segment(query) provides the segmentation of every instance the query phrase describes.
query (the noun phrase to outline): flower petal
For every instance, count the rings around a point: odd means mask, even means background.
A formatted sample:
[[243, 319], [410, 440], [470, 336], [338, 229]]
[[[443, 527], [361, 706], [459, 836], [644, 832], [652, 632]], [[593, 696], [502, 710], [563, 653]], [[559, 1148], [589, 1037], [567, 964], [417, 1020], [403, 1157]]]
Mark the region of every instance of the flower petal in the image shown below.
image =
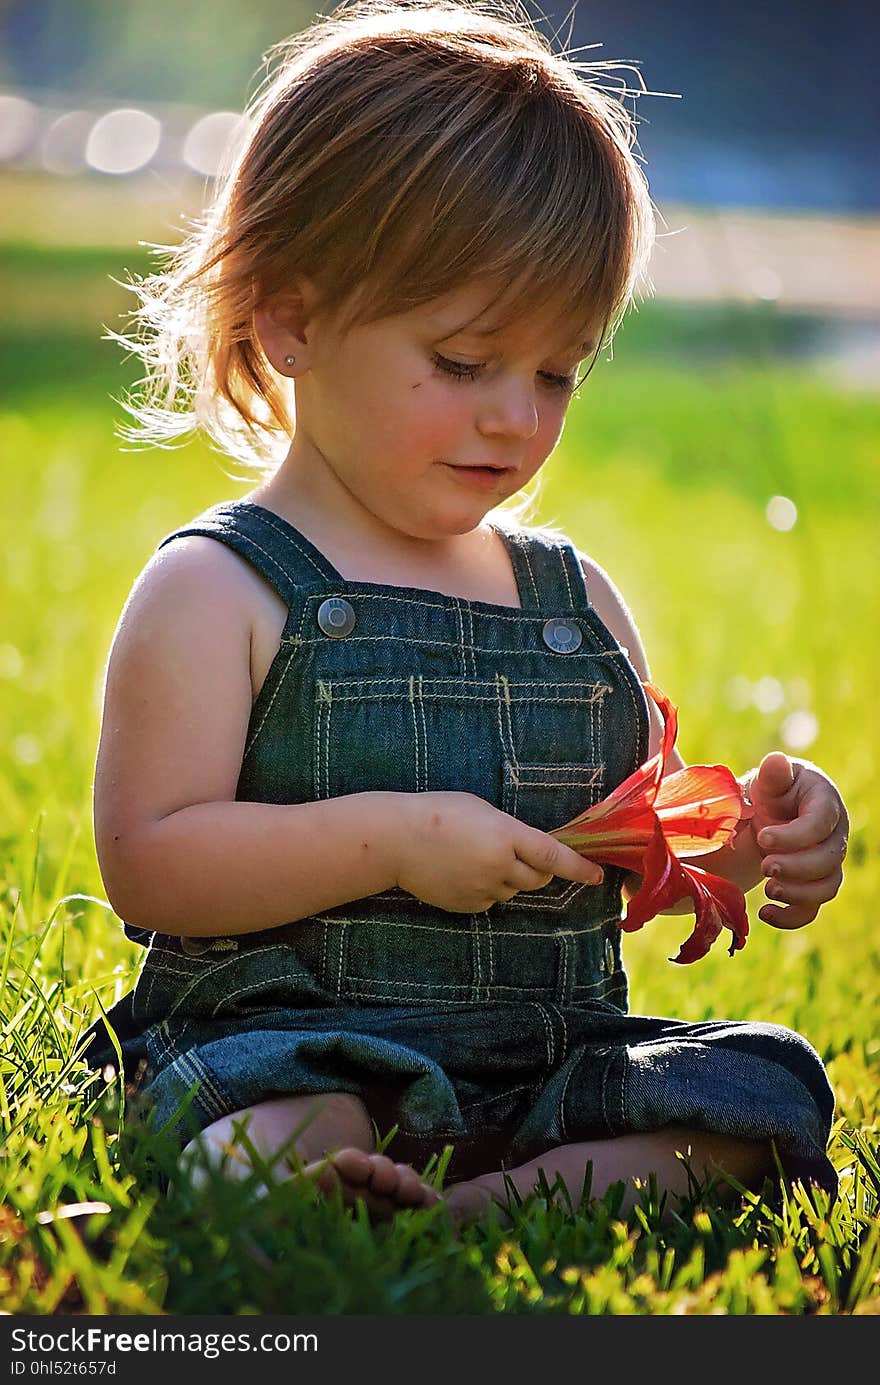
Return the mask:
[[672, 853], [658, 823], [658, 829], [645, 854], [642, 884], [630, 900], [621, 926], [624, 931], [636, 931], [659, 912], [688, 896], [694, 901], [695, 921], [694, 929], [673, 960], [680, 963], [694, 962], [706, 954], [725, 925], [733, 933], [730, 954], [744, 946], [749, 931], [744, 894], [733, 882], [679, 861]]
[[725, 878], [704, 871], [697, 867], [686, 865], [682, 868], [690, 883], [696, 918], [694, 929], [672, 961], [686, 963], [698, 960], [706, 954], [723, 927], [729, 928], [733, 934], [729, 950], [730, 956], [745, 946], [749, 928], [744, 895], [737, 885]]
[[714, 851], [731, 839], [739, 822], [751, 812], [744, 803], [742, 787], [727, 767], [700, 765], [685, 768], [663, 777], [653, 807], [670, 847], [678, 855], [696, 855]]

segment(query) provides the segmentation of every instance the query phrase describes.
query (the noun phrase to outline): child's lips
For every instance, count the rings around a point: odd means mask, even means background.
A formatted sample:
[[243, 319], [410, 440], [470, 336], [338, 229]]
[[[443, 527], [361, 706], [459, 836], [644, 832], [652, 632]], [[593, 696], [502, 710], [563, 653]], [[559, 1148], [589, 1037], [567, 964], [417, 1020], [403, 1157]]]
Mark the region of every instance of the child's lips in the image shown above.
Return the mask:
[[455, 473], [456, 479], [463, 484], [475, 487], [479, 489], [494, 489], [513, 472], [513, 467], [493, 467], [476, 465], [443, 463], [446, 467]]

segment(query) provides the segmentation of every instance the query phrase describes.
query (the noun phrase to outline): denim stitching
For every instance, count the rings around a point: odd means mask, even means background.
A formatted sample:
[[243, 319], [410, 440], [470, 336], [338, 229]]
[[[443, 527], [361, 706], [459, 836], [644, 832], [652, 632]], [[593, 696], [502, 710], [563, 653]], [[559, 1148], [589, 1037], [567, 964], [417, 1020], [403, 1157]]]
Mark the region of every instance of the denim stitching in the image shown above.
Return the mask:
[[[589, 690], [590, 696], [576, 699], [585, 703], [600, 701], [613, 689], [607, 684], [580, 681], [559, 681], [544, 679], [521, 680], [513, 679], [506, 675], [497, 674], [491, 679], [474, 679], [465, 683], [465, 687], [486, 688], [479, 700], [493, 701], [500, 680], [514, 694], [509, 700], [528, 704], [545, 700], [541, 698], [518, 696], [521, 689], [563, 690], [580, 689]], [[394, 695], [401, 696], [409, 684], [410, 674], [397, 677], [380, 677], [368, 678], [356, 676], [331, 680], [318, 679], [316, 685], [320, 696], [325, 696], [324, 689], [353, 688], [370, 688], [387, 684], [398, 690]], [[450, 692], [441, 691], [433, 694], [436, 698], [448, 701], [458, 701], [455, 691], [462, 683], [461, 677], [446, 678], [438, 677], [427, 678], [423, 675], [418, 675], [431, 690], [437, 685], [451, 684]], [[353, 690], [348, 700], [360, 700], [364, 695]], [[335, 691], [334, 695], [339, 698], [340, 694]]]
[[[604, 766], [584, 766], [568, 765], [560, 766], [531, 763], [521, 763], [510, 770], [516, 771], [515, 780], [517, 787], [532, 788], [556, 788], [560, 787], [591, 788], [600, 786], [604, 777]], [[521, 777], [524, 770], [538, 770], [546, 773], [546, 777], [540, 777], [532, 779]], [[574, 773], [576, 777], [569, 779], [557, 779], [552, 772], [563, 769]]]
[[[644, 728], [644, 710], [639, 704], [636, 699], [631, 679], [639, 677], [627, 656], [623, 655], [623, 677], [621, 681], [626, 690], [633, 711], [637, 742], [641, 741]], [[650, 729], [650, 716], [649, 716], [644, 748], [637, 744], [635, 759], [637, 766], [647, 753], [649, 747]]]
[[559, 1020], [562, 1032], [562, 1053], [560, 1056], [560, 1061], [564, 1060], [568, 1053], [569, 1043], [568, 1031], [564, 1013], [560, 1007], [553, 1005], [551, 1007], [555, 1012]]
[[424, 706], [423, 685], [423, 676], [419, 674], [419, 691], [417, 707], [421, 730], [423, 749], [423, 774], [422, 789], [427, 791], [430, 780], [430, 742]]
[[296, 653], [296, 646], [291, 651], [287, 662], [282, 671], [277, 684], [267, 705], [264, 710], [262, 718], [258, 725], [253, 730], [244, 750], [242, 764], [248, 758], [263, 728], [290, 669]]
[[540, 605], [540, 596], [531, 563], [528, 544], [520, 539], [519, 548], [523, 556], [536, 605]]
[[484, 935], [486, 938], [487, 944], [489, 971], [489, 978], [488, 989], [495, 985], [494, 933], [491, 919], [487, 913], [486, 917], [487, 927]]
[[609, 1118], [606, 1099], [607, 1095], [607, 1084], [610, 1067], [610, 1062], [607, 1058], [607, 1052], [601, 1055], [606, 1059], [603, 1067], [599, 1095], [599, 1101], [600, 1107], [605, 1124], [608, 1129], [613, 1129], [613, 1125]]
[[328, 986], [329, 967], [328, 962], [328, 950], [330, 929], [328, 923], [322, 924], [322, 937], [321, 952], [319, 964], [319, 977], [323, 985]]
[[463, 1115], [470, 1113], [481, 1108], [509, 1098], [523, 1091], [528, 1091], [531, 1084], [527, 1083], [521, 1083], [488, 1096], [459, 1104]]
[[460, 676], [464, 680], [467, 676], [467, 659], [465, 647], [465, 641], [461, 602], [457, 599], [453, 599], [452, 613], [455, 619], [458, 638], [457, 644], [454, 645], [458, 652]]
[[546, 1009], [537, 1000], [532, 1002], [538, 1010], [545, 1028], [545, 1032], [547, 1040], [547, 1066], [548, 1070], [552, 1069], [555, 1061], [556, 1043], [552, 1022]]
[[173, 1061], [178, 1055], [171, 1044], [167, 1021], [163, 1021], [151, 1029], [150, 1035], [159, 1058], [167, 1061]]
[[[510, 685], [508, 679], [505, 675], [497, 674], [496, 679], [496, 694], [499, 728], [501, 744], [512, 764], [518, 767], [518, 759], [515, 746], [511, 713]], [[503, 690], [503, 700], [499, 692]]]
[[[350, 645], [361, 644], [403, 644], [412, 649], [422, 647], [428, 650], [447, 649], [462, 652], [460, 641], [437, 639], [422, 632], [399, 636], [388, 632], [366, 635], [353, 632], [343, 640]], [[564, 659], [568, 664], [577, 665], [585, 661], [605, 659], [618, 659], [626, 663], [628, 657], [619, 649], [590, 648], [585, 645], [566, 654], [557, 654], [545, 647], [525, 643], [521, 648], [506, 651], [513, 656], [539, 654], [557, 662]], [[278, 645], [295, 644], [299, 647], [325, 646], [331, 637], [321, 635], [311, 638], [300, 636], [283, 637]], [[477, 653], [498, 656], [500, 647], [474, 644], [471, 649]], [[463, 672], [462, 677], [468, 676]]]
[[470, 671], [472, 679], [476, 680], [477, 674], [476, 660], [474, 653], [475, 634], [474, 633], [474, 613], [472, 607], [469, 605], [465, 607], [465, 613], [468, 619], [468, 649], [470, 657]]
[[344, 948], [348, 923], [343, 923], [340, 928], [338, 936], [338, 956], [337, 979], [337, 994], [341, 996], [343, 992], [343, 970]]
[[[402, 928], [408, 931], [428, 931], [452, 934], [459, 933], [464, 937], [470, 932], [466, 924], [459, 925], [438, 923], [430, 924], [413, 921], [409, 919], [397, 920], [386, 918], [379, 920], [368, 920], [316, 915], [309, 920], [314, 923], [325, 923], [332, 926], [351, 925], [361, 930], [365, 923], [375, 923], [377, 927], [384, 931], [390, 928]], [[548, 941], [554, 935], [544, 930], [531, 931], [524, 929], [494, 927], [495, 936], [499, 938], [540, 938]], [[603, 919], [592, 921], [582, 928], [567, 928], [565, 932], [574, 937], [592, 934], [605, 925], [619, 922], [620, 914], [612, 914]], [[268, 945], [263, 949], [255, 949], [253, 954], [278, 946], [295, 946], [290, 942]]]
[[216, 1113], [215, 1119], [223, 1117], [236, 1109], [236, 1105], [217, 1084], [196, 1048], [186, 1055], [190, 1066], [200, 1080], [201, 1084], [196, 1097], [207, 1114]]
[[313, 768], [317, 798], [329, 798], [329, 713], [332, 702], [332, 688], [319, 680], [317, 684], [317, 706], [315, 718], [315, 740], [313, 756]]
[[[465, 598], [450, 596], [444, 600], [431, 601], [420, 599], [415, 594], [404, 596], [393, 595], [400, 588], [388, 587], [381, 592], [368, 591], [360, 588], [353, 582], [346, 582], [343, 578], [341, 584], [337, 582], [322, 591], [308, 591], [303, 594], [307, 608], [318, 607], [324, 600], [339, 596], [340, 585], [346, 588], [346, 598], [361, 602], [379, 602], [383, 607], [392, 604], [399, 604], [411, 608], [423, 608], [437, 611], [444, 615], [454, 615], [456, 606], [473, 607], [472, 614], [480, 621], [518, 621], [538, 625], [543, 619], [531, 609], [497, 606], [490, 603], [470, 602]], [[309, 609], [304, 609], [301, 614], [300, 629], [310, 620]], [[477, 606], [490, 606], [490, 612], [478, 611]]]
[[572, 605], [576, 608], [585, 603], [588, 609], [592, 609], [588, 590], [586, 570], [580, 561], [577, 549], [570, 541], [565, 541], [564, 552], [570, 579], [574, 582], [577, 595], [573, 596]]
[[555, 551], [558, 556], [562, 570], [563, 580], [568, 594], [569, 604], [572, 609], [576, 606], [573, 593], [569, 579], [569, 575], [565, 558], [565, 551], [562, 546], [558, 546]]
[[[561, 696], [552, 696], [518, 697], [511, 700], [504, 698], [508, 707], [515, 701], [517, 705], [534, 706], [579, 705], [593, 707], [599, 702], [595, 697]], [[359, 693], [340, 693], [336, 691], [332, 700], [339, 702], [368, 702], [391, 701], [401, 702], [408, 700], [402, 692], [378, 693], [369, 692]], [[429, 692], [423, 695], [423, 700], [456, 704], [468, 702], [490, 703], [497, 700], [489, 695], [477, 695], [467, 694], [459, 696], [448, 694], [433, 694]], [[359, 680], [365, 688], [383, 680]], [[509, 681], [503, 674], [498, 676], [502, 685]], [[335, 682], [328, 685], [335, 689], [346, 685]], [[571, 687], [579, 686], [574, 683]]]
[[470, 918], [469, 941], [470, 939], [472, 985], [471, 986], [471, 998], [476, 1003], [483, 999], [480, 994], [482, 973], [480, 946], [479, 924], [477, 915], [472, 914]]
[[565, 1116], [565, 1102], [569, 1086], [572, 1080], [577, 1065], [573, 1063], [565, 1080], [559, 1099], [558, 1116], [561, 1133], [565, 1142], [570, 1143], [569, 1133]]
[[187, 1072], [194, 1076], [199, 1085], [195, 1098], [207, 1114], [215, 1119], [221, 1118], [236, 1108], [229, 1105], [229, 1099], [223, 1096], [222, 1091], [214, 1084], [196, 1050], [191, 1050], [177, 1059], [177, 1070], [188, 1088], [193, 1084], [187, 1078]]
[[568, 954], [571, 938], [571, 933], [564, 930], [558, 930], [555, 936], [560, 956], [560, 966], [558, 986], [561, 992], [560, 998], [564, 1004], [568, 999]]
[[[593, 887], [575, 882], [570, 882], [557, 894], [544, 894], [551, 886], [545, 886], [543, 890], [532, 892], [524, 892], [506, 903], [505, 908], [518, 908], [561, 913], [577, 897], [583, 892]], [[589, 927], [579, 932], [595, 932], [595, 927]]]
[[222, 998], [218, 1000], [211, 1013], [213, 1018], [220, 1016], [227, 1005], [242, 996], [255, 994], [264, 989], [290, 980], [290, 972], [288, 968], [272, 974], [261, 974], [232, 990], [224, 992]]
[[324, 569], [318, 565], [308, 552], [299, 544], [293, 534], [274, 519], [269, 517], [272, 512], [261, 512], [244, 502], [247, 512], [251, 514], [256, 522], [263, 524], [274, 532], [278, 533], [284, 542], [290, 544], [301, 557], [323, 578], [332, 580], [334, 575], [331, 564], [326, 560]]
[[[443, 992], [467, 992], [462, 998], [462, 1003], [479, 1004], [488, 997], [474, 995], [474, 985], [465, 981], [457, 982], [415, 981], [400, 977], [377, 979], [371, 976], [365, 976], [349, 971], [346, 975], [347, 983], [379, 987], [383, 995], [387, 991], [429, 991], [428, 998], [444, 999]], [[554, 999], [553, 992], [554, 988], [551, 983], [527, 986], [496, 982], [491, 992], [510, 992], [515, 997], [527, 997], [531, 994], [540, 994], [550, 1000]], [[359, 995], [375, 1000], [377, 994], [373, 991], [360, 993], [347, 986], [343, 999]], [[426, 998], [417, 995], [412, 998], [417, 1000]], [[597, 981], [596, 986], [603, 984]]]
[[[262, 547], [253, 537], [220, 520], [221, 533], [231, 535], [246, 547], [254, 550], [262, 556], [281, 576], [285, 590], [277, 592], [287, 602], [288, 594], [292, 594], [296, 588], [296, 581], [278, 560], [267, 550]], [[194, 524], [164, 539], [158, 546], [159, 549], [175, 539], [198, 533], [198, 527]], [[210, 530], [219, 521], [208, 519], [203, 527]], [[216, 530], [206, 536], [217, 538]], [[258, 562], [255, 566], [260, 567]]]

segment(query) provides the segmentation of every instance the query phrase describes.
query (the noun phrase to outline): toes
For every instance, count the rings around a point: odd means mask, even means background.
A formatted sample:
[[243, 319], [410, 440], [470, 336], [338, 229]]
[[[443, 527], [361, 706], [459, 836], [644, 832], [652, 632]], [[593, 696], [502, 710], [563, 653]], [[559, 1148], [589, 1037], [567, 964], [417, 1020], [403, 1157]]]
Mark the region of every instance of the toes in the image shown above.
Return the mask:
[[411, 1166], [398, 1163], [395, 1167], [398, 1173], [398, 1182], [397, 1199], [401, 1204], [414, 1207], [432, 1205], [440, 1200], [440, 1194], [426, 1183], [422, 1179]]
[[375, 1154], [369, 1157], [372, 1168], [369, 1180], [370, 1191], [381, 1197], [393, 1197], [397, 1190], [400, 1176], [397, 1166], [387, 1156]]
[[354, 1147], [346, 1147], [336, 1152], [330, 1160], [328, 1170], [331, 1174], [331, 1184], [333, 1180], [332, 1170], [347, 1183], [360, 1187], [371, 1184], [373, 1173], [373, 1156], [364, 1151]]
[[410, 1165], [394, 1162], [386, 1156], [351, 1147], [339, 1150], [327, 1161], [318, 1162], [306, 1169], [306, 1173], [312, 1173], [318, 1190], [329, 1196], [336, 1189], [348, 1206], [362, 1199], [372, 1220], [388, 1220], [398, 1209], [430, 1206], [441, 1200], [440, 1194], [422, 1179]]

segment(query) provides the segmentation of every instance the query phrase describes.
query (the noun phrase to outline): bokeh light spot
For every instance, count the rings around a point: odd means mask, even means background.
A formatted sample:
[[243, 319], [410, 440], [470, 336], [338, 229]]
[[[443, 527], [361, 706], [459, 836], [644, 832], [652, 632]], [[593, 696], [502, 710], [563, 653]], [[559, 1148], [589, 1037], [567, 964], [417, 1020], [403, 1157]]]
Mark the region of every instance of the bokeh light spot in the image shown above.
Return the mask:
[[18, 648], [9, 642], [0, 644], [0, 678], [14, 680], [20, 677], [24, 668], [24, 660]]
[[10, 94], [0, 94], [0, 159], [13, 159], [26, 150], [34, 138], [38, 122], [38, 108], [31, 102], [23, 98]]
[[15, 738], [12, 743], [12, 752], [14, 757], [19, 763], [28, 765], [37, 763], [43, 756], [43, 748], [39, 741], [34, 736], [24, 733]]
[[757, 680], [752, 691], [752, 697], [755, 707], [764, 714], [769, 714], [778, 710], [783, 706], [785, 696], [783, 686], [777, 678], [768, 675]]
[[218, 111], [206, 115], [195, 122], [184, 140], [182, 154], [183, 161], [196, 172], [212, 177], [216, 176], [227, 159], [232, 157], [249, 127], [249, 120], [238, 112]]
[[819, 722], [813, 713], [805, 709], [790, 713], [783, 721], [780, 732], [783, 742], [788, 749], [796, 751], [806, 749], [816, 740], [819, 730]]
[[768, 502], [765, 511], [765, 516], [769, 525], [779, 531], [788, 531], [792, 529], [797, 521], [798, 513], [796, 505], [787, 497], [780, 495], [773, 495]]
[[119, 108], [106, 113], [95, 122], [88, 136], [85, 152], [86, 162], [97, 171], [113, 174], [123, 174], [133, 172], [146, 166], [158, 149], [161, 136], [161, 125], [158, 119], [146, 112], [135, 108]]
[[759, 299], [766, 301], [777, 301], [782, 295], [782, 281], [780, 275], [774, 270], [766, 266], [758, 266], [751, 270], [748, 277], [749, 285], [754, 296]]
[[43, 137], [41, 147], [42, 163], [47, 172], [63, 175], [72, 175], [82, 172], [85, 166], [85, 147], [94, 118], [88, 111], [72, 110], [60, 116], [50, 124]]

